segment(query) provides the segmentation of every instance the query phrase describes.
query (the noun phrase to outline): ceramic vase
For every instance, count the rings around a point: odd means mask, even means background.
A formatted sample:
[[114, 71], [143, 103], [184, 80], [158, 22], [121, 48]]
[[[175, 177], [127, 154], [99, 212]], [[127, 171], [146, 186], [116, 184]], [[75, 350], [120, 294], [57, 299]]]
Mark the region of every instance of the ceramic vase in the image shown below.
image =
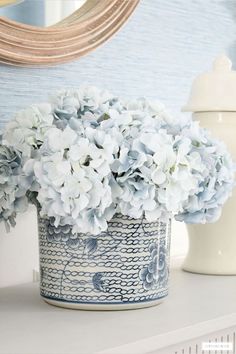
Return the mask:
[[51, 220], [38, 217], [40, 255], [40, 288], [43, 299], [50, 304], [66, 308], [92, 310], [116, 310], [131, 309], [152, 306], [160, 303], [168, 293], [170, 230], [170, 222], [166, 223], [158, 222], [149, 222], [143, 219], [135, 220], [117, 213], [108, 224], [108, 230], [96, 236], [87, 234], [81, 234], [73, 235], [70, 226], [55, 227]]
[[[226, 203], [223, 208], [221, 217], [216, 223], [201, 225], [188, 225], [189, 243], [189, 250], [183, 266], [184, 270], [205, 274], [228, 275], [236, 275], [236, 220], [235, 216], [236, 204], [236, 192], [234, 188], [232, 197]], [[236, 112], [200, 112], [193, 114], [193, 118], [201, 123], [202, 126], [210, 130], [214, 136], [222, 140], [226, 143], [227, 147], [236, 162], [236, 140], [235, 136], [236, 126]]]
[[[193, 119], [200, 122], [200, 126], [208, 129], [212, 134], [212, 136], [221, 140], [225, 143], [235, 162], [236, 160], [236, 140], [235, 136], [236, 126], [236, 71], [232, 70], [232, 64], [229, 58], [225, 55], [221, 55], [214, 61], [212, 70], [197, 77], [193, 84], [188, 103], [183, 109], [183, 111], [193, 112]], [[226, 202], [223, 208], [221, 217], [216, 223], [201, 225], [188, 225], [189, 245], [189, 250], [183, 266], [184, 270], [196, 273], [223, 275], [236, 275], [236, 220], [235, 216], [236, 204], [236, 192], [234, 188], [232, 197]]]

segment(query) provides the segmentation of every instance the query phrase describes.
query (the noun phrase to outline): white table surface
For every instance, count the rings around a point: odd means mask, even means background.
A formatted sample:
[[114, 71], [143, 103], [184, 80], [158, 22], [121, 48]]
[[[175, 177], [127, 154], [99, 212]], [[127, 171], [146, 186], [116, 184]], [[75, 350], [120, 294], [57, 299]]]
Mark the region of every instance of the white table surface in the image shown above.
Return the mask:
[[0, 354], [74, 354], [100, 353], [113, 354], [144, 354], [174, 344], [189, 340], [199, 336], [236, 325], [236, 276], [209, 276], [187, 273], [177, 269], [171, 269], [170, 294], [163, 303], [155, 307], [137, 310], [110, 312], [96, 312], [69, 310], [59, 308], [46, 304], [39, 296], [38, 283], [0, 289]]

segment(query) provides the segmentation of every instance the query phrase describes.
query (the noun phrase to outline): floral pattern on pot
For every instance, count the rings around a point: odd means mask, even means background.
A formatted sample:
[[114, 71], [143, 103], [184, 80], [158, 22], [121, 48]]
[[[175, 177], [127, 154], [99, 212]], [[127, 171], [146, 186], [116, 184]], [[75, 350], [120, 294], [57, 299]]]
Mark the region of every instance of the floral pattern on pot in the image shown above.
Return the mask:
[[108, 224], [108, 230], [96, 236], [87, 234], [73, 234], [69, 225], [54, 227], [54, 221], [39, 217], [39, 229], [41, 284], [41, 294], [44, 298], [63, 302], [79, 304], [99, 304], [106, 305], [144, 303], [153, 302], [162, 298], [168, 294], [170, 220], [167, 224], [159, 221], [149, 222], [143, 218], [137, 220], [117, 213]]

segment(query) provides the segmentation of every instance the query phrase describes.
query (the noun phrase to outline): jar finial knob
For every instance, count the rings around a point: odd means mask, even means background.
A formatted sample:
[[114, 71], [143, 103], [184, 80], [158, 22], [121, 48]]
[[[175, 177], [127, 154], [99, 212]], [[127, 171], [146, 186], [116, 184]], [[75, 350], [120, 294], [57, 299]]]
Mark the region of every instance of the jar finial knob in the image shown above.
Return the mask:
[[213, 63], [213, 67], [214, 71], [220, 72], [224, 72], [231, 71], [232, 67], [232, 63], [230, 59], [224, 54], [222, 54], [215, 59]]
[[182, 111], [195, 112], [236, 112], [236, 71], [232, 70], [232, 62], [225, 54], [221, 54], [214, 60], [212, 70], [199, 75], [193, 82], [191, 90], [187, 104], [182, 108]]

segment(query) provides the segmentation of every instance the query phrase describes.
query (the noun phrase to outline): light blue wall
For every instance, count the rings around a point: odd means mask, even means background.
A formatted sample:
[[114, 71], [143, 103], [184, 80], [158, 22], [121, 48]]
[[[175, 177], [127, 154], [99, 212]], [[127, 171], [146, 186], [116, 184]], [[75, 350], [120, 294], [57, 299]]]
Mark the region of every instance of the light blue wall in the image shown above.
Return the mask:
[[212, 0], [142, 0], [139, 6], [129, 22], [116, 36], [102, 47], [89, 55], [73, 63], [45, 69], [24, 69], [4, 66], [0, 66], [0, 126], [10, 119], [15, 111], [31, 103], [45, 100], [48, 94], [63, 87], [77, 87], [84, 82], [108, 88], [118, 95], [157, 97], [173, 110], [177, 112], [185, 101], [193, 77], [198, 73], [209, 68], [214, 57], [223, 52], [230, 53], [236, 59], [236, 4], [235, 0], [216, 1]]

